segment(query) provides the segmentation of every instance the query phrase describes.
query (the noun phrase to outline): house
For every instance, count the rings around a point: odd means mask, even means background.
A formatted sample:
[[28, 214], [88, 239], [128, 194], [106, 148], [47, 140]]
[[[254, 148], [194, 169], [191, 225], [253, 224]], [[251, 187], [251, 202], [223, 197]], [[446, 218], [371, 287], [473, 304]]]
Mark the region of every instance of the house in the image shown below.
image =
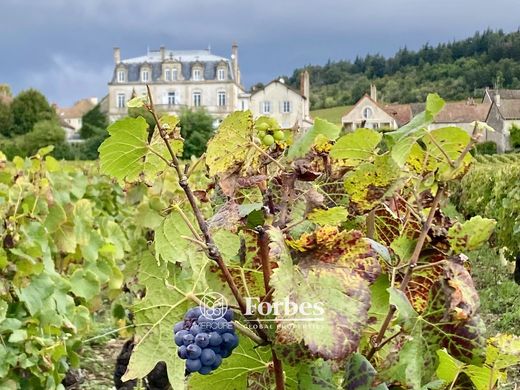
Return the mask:
[[246, 91], [241, 83], [241, 75], [238, 60], [238, 45], [233, 42], [230, 58], [215, 55], [209, 50], [170, 50], [162, 47], [143, 56], [126, 59], [122, 59], [120, 48], [114, 48], [114, 72], [111, 80], [108, 84], [108, 117], [111, 122], [127, 115], [127, 102], [132, 96], [147, 94], [147, 84], [150, 88], [155, 107], [159, 110], [171, 114], [179, 114], [185, 109], [203, 108], [218, 121], [234, 111], [250, 109], [256, 117], [266, 114], [274, 117], [283, 125], [305, 124], [310, 122], [309, 109], [309, 87], [307, 74], [307, 88], [304, 93], [294, 90], [278, 80], [270, 83], [263, 89], [250, 93]]
[[520, 126], [520, 90], [496, 90], [486, 89], [482, 102], [492, 105], [486, 119], [487, 124], [494, 128], [495, 132], [489, 132], [486, 136], [486, 140], [494, 141], [497, 145], [498, 152], [503, 152], [511, 149], [509, 142], [510, 129], [513, 125]]
[[305, 128], [312, 126], [312, 121], [310, 117], [309, 90], [310, 86], [309, 79], [309, 73], [305, 70], [301, 75], [300, 90], [295, 89], [285, 84], [284, 79], [274, 80], [263, 87], [251, 93], [249, 97], [249, 107], [256, 117], [264, 115], [273, 117], [284, 128], [294, 127]]
[[60, 120], [68, 124], [70, 128], [77, 132], [81, 129], [82, 125], [82, 117], [88, 112], [94, 108], [98, 103], [98, 99], [94, 97], [83, 99], [78, 101], [71, 107], [62, 108], [55, 106], [56, 111]]
[[360, 127], [375, 129], [383, 129], [394, 130], [409, 122], [412, 117], [411, 105], [394, 104], [382, 105], [377, 102], [377, 90], [375, 86], [371, 84], [370, 96], [366, 94], [341, 118], [342, 125], [345, 130], [353, 130]]

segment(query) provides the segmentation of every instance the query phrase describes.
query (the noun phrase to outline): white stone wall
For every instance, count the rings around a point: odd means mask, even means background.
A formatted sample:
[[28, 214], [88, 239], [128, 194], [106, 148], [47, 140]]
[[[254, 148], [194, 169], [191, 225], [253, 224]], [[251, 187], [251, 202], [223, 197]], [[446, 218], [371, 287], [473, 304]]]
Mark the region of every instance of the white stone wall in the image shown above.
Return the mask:
[[[282, 127], [287, 128], [294, 126], [295, 123], [302, 127], [302, 122], [308, 113], [305, 113], [305, 99], [298, 93], [288, 87], [283, 83], [275, 81], [269, 84], [263, 89], [253, 93], [250, 98], [249, 107], [255, 118], [265, 115], [272, 117], [277, 120]], [[268, 115], [263, 112], [263, 103], [267, 101], [271, 104], [271, 111]], [[290, 113], [283, 113], [283, 101], [290, 101]]]
[[[388, 128], [397, 129], [397, 124], [393, 117], [392, 117], [382, 109], [369, 98], [366, 96], [355, 105], [350, 112], [342, 117], [342, 125], [348, 130], [353, 130], [361, 126], [362, 122], [365, 121], [364, 127], [376, 129], [383, 128]], [[372, 114], [367, 118], [364, 117], [363, 113], [366, 107], [371, 108]]]

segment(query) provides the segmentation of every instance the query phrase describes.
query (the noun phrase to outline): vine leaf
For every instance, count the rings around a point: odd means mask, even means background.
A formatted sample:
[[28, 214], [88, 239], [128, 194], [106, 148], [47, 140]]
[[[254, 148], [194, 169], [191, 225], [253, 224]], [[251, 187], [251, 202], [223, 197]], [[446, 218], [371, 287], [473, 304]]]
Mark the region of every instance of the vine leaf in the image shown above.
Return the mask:
[[348, 210], [343, 207], [333, 207], [329, 209], [325, 210], [321, 209], [316, 209], [309, 213], [307, 217], [309, 220], [319, 225], [339, 225], [347, 219], [348, 215]]
[[451, 248], [457, 253], [474, 250], [479, 248], [488, 241], [496, 225], [496, 221], [492, 219], [484, 218], [476, 216], [461, 224], [459, 221], [448, 230], [448, 238]]
[[292, 311], [284, 311], [275, 318], [282, 325], [277, 328], [277, 342], [284, 344], [297, 344], [303, 341], [312, 354], [328, 359], [342, 359], [355, 351], [359, 342], [362, 330], [367, 320], [367, 312], [370, 306], [370, 297], [369, 284], [379, 276], [380, 268], [376, 255], [369, 243], [365, 241], [359, 231], [341, 232], [334, 228], [325, 227], [310, 235], [303, 235], [299, 247], [305, 251], [294, 256], [299, 263], [295, 266], [279, 229], [271, 229], [269, 233], [271, 238], [270, 251], [271, 258], [278, 259], [278, 267], [274, 270], [271, 283], [275, 290], [273, 297], [274, 302], [288, 301], [298, 305], [305, 304], [315, 308], [305, 313], [296, 313]]
[[338, 139], [330, 152], [330, 156], [334, 158], [344, 160], [341, 165], [350, 166], [356, 166], [363, 162], [369, 161], [375, 154], [375, 150], [382, 138], [382, 134], [371, 129], [359, 128], [353, 132], [345, 135]]
[[157, 259], [161, 258], [165, 261], [170, 262], [184, 262], [189, 259], [189, 254], [193, 252], [194, 248], [193, 244], [182, 236], [192, 237], [192, 234], [181, 215], [178, 211], [174, 211], [166, 217], [161, 224], [155, 231], [155, 254]]
[[344, 185], [346, 191], [350, 197], [352, 206], [362, 211], [366, 211], [374, 208], [387, 193], [391, 186], [399, 177], [399, 168], [388, 154], [383, 156], [378, 156], [373, 163], [364, 163], [360, 165], [353, 171], [346, 175]]
[[[179, 270], [168, 267], [168, 263], [163, 263], [159, 266], [151, 254], [146, 251], [141, 260], [138, 276], [139, 282], [147, 287], [145, 297], [133, 307], [136, 329], [135, 339], [136, 343], [127, 368], [122, 380], [126, 381], [139, 378], [143, 378], [155, 367], [157, 363], [162, 361], [166, 363], [169, 381], [173, 388], [178, 389], [184, 388], [185, 362], [177, 356], [177, 348], [173, 340], [173, 326], [180, 320], [191, 305], [184, 294], [179, 291], [191, 291], [190, 278], [179, 278]], [[168, 282], [178, 288], [169, 290], [164, 283]]]
[[221, 123], [215, 136], [208, 142], [206, 156], [206, 163], [209, 169], [209, 174], [213, 176], [235, 171], [243, 165], [252, 149], [246, 146], [251, 140], [253, 132], [253, 124], [252, 113], [249, 111], [237, 111], [226, 117]]
[[305, 133], [295, 140], [295, 141], [289, 148], [287, 156], [290, 160], [304, 156], [310, 150], [318, 136], [321, 135], [332, 141], [336, 140], [340, 133], [341, 129], [337, 126], [321, 118], [316, 118], [313, 126]]
[[100, 168], [101, 172], [112, 176], [122, 181], [126, 178], [131, 181], [137, 179], [142, 169], [142, 161], [147, 152], [148, 125], [146, 121], [142, 116], [137, 118], [125, 118], [118, 121], [109, 126], [107, 130], [110, 135], [101, 145], [98, 150], [100, 154]]
[[403, 291], [394, 287], [390, 287], [388, 290], [389, 294], [389, 302], [397, 308], [399, 314], [398, 321], [405, 324], [409, 327], [415, 323], [418, 315]]
[[292, 387], [290, 382], [288, 388], [291, 389], [298, 390], [302, 389], [311, 390], [335, 390], [338, 388], [334, 374], [332, 363], [319, 358], [306, 364], [298, 362], [296, 377], [297, 386]]
[[255, 347], [255, 344], [248, 338], [244, 337], [240, 337], [239, 344], [230, 357], [224, 359], [221, 366], [210, 375], [204, 376], [196, 374], [189, 376], [188, 385], [190, 390], [206, 389], [219, 390], [227, 390], [244, 389], [248, 388], [248, 376], [257, 373], [265, 373], [270, 363], [271, 357], [270, 349], [265, 347]]
[[450, 385], [457, 378], [464, 368], [464, 364], [451, 356], [445, 349], [437, 350], [437, 354], [439, 359], [439, 364], [436, 371], [436, 375], [441, 379]]
[[388, 390], [387, 385], [382, 384], [374, 388], [373, 384], [376, 378], [377, 372], [368, 360], [363, 355], [356, 353], [351, 356], [346, 364], [344, 379], [342, 388], [345, 390]]

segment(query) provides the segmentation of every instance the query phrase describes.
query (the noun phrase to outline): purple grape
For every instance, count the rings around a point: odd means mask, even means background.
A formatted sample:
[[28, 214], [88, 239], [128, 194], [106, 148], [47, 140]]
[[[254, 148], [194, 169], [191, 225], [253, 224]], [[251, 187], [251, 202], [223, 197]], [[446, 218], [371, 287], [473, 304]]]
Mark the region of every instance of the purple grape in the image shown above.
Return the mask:
[[221, 346], [210, 346], [210, 347], [216, 354], [220, 354], [222, 350]]
[[185, 324], [184, 321], [179, 321], [181, 322], [176, 323], [174, 327], [174, 333], [180, 332], [179, 331], [184, 329]]
[[224, 333], [220, 336], [222, 337], [223, 343], [227, 348], [231, 349], [233, 348], [232, 345], [234, 345], [236, 336], [230, 333]]
[[210, 333], [209, 334], [209, 345], [213, 347], [218, 346], [222, 343], [222, 338], [220, 334], [216, 332], [212, 332]]
[[194, 343], [194, 341], [195, 337], [190, 333], [188, 333], [183, 336], [183, 344], [187, 346]]
[[212, 367], [211, 366], [207, 366], [203, 365], [198, 371], [201, 375], [207, 375], [212, 371]]
[[188, 359], [186, 362], [186, 368], [188, 371], [189, 372], [194, 373], [192, 372], [197, 372], [202, 366], [200, 359]]
[[214, 364], [216, 355], [214, 351], [210, 348], [206, 348], [202, 350], [200, 357], [201, 363], [206, 366], [210, 366]]
[[234, 317], [234, 312], [230, 309], [228, 309], [225, 314], [224, 316], [224, 320], [225, 319], [230, 322], [233, 321]]
[[215, 360], [212, 366], [212, 369], [216, 369], [217, 368], [221, 365], [222, 361], [222, 356], [221, 358], [220, 354], [216, 354], [215, 356]]
[[178, 354], [179, 358], [183, 359], [187, 359], [187, 347], [183, 345], [181, 346], [180, 346], [178, 350]]
[[224, 351], [223, 349], [220, 355], [223, 357], [221, 358], [226, 358], [230, 356], [231, 354], [231, 350], [225, 349]]
[[204, 348], [208, 346], [209, 344], [210, 338], [209, 334], [205, 333], [200, 333], [195, 336], [195, 344], [202, 348]]
[[185, 335], [189, 334], [188, 331], [185, 330], [181, 330], [175, 334], [175, 344], [180, 347], [182, 344], [183, 346], [183, 339]]
[[196, 307], [191, 309], [186, 313], [185, 318], [185, 319], [189, 319], [196, 320], [201, 314], [201, 309], [200, 307]]
[[198, 359], [201, 355], [202, 350], [201, 349], [200, 347], [194, 344], [192, 344], [186, 347], [187, 355], [189, 359]]
[[193, 323], [193, 324], [190, 329], [190, 333], [195, 336], [200, 333], [201, 333], [202, 329], [201, 328], [198, 324], [199, 323]]

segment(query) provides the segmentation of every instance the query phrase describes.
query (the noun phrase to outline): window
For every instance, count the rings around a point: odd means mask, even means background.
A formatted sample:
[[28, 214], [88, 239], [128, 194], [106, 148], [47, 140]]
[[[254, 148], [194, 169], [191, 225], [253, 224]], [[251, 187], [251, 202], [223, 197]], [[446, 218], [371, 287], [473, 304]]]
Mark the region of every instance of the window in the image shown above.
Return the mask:
[[244, 111], [245, 109], [245, 101], [243, 100], [241, 100], [241, 110]]
[[117, 81], [123, 83], [121, 82], [125, 82], [126, 77], [125, 76], [125, 71], [123, 70], [119, 70], [117, 73]]
[[171, 106], [176, 104], [176, 96], [175, 92], [168, 92], [168, 105]]
[[271, 113], [271, 102], [269, 101], [266, 101], [262, 102], [262, 111], [264, 114], [268, 114]]
[[201, 93], [199, 92], [194, 92], [193, 95], [193, 106], [197, 107], [201, 106]]
[[290, 113], [291, 111], [291, 102], [289, 101], [283, 101], [282, 112], [285, 113]]
[[169, 68], [167, 69], [165, 69], [165, 80], [167, 81], [171, 81], [171, 72]]
[[226, 106], [226, 93], [224, 91], [220, 91], [219, 93], [218, 91], [218, 106], [222, 107], [225, 106]]
[[373, 114], [373, 112], [371, 108], [369, 107], [365, 107], [363, 110], [362, 114], [365, 119], [369, 119]]
[[142, 83], [143, 82], [148, 82], [149, 80], [149, 71], [147, 70], [143, 70], [141, 74]]
[[201, 80], [201, 70], [199, 69], [194, 69], [193, 72], [193, 80], [196, 80], [197, 81]]
[[172, 80], [177, 80], [178, 78], [178, 69], [173, 69], [172, 72]]
[[126, 99], [125, 98], [125, 94], [123, 93], [119, 93], [117, 96], [117, 107], [120, 108], [125, 108]]
[[221, 81], [224, 80], [225, 80], [225, 69], [221, 68], [222, 69], [218, 69], [217, 74], [217, 79]]

